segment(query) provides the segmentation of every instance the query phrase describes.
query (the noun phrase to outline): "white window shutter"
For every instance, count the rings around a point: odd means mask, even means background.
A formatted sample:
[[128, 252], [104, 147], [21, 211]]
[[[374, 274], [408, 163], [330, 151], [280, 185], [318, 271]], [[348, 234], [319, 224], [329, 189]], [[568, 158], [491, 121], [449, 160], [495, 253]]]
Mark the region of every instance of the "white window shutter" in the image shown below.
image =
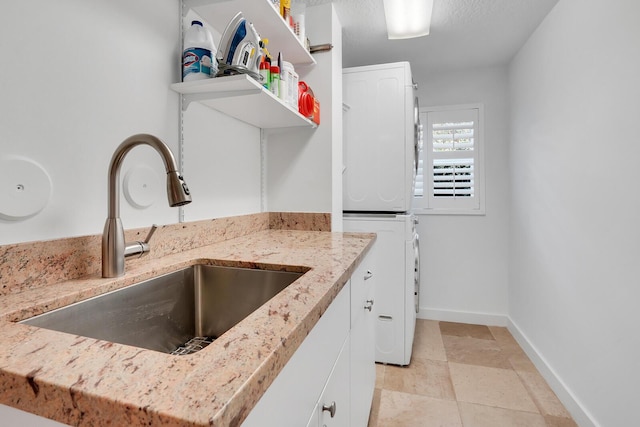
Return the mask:
[[415, 188], [414, 193], [415, 197], [422, 197], [424, 194], [424, 163], [422, 157], [422, 153], [420, 153], [416, 177]]
[[481, 186], [483, 180], [482, 145], [480, 130], [481, 106], [465, 107], [466, 108], [449, 107], [438, 109], [426, 109], [422, 111], [420, 117], [424, 127], [424, 143], [419, 159], [419, 168], [416, 180], [415, 206], [427, 212], [438, 213], [483, 213]]
[[467, 158], [465, 159], [434, 159], [433, 166], [433, 197], [474, 197], [474, 158]]

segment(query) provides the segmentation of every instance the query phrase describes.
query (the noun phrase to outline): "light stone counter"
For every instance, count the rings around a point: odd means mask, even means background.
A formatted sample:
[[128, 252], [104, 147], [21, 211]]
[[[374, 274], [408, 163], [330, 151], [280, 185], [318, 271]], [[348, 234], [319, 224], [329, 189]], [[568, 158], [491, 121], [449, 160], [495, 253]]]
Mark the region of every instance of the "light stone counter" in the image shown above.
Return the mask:
[[[371, 235], [277, 229], [272, 224], [255, 228], [244, 234], [196, 248], [158, 256], [127, 266], [126, 276], [116, 279], [102, 279], [98, 273], [53, 284], [38, 286], [33, 284], [1, 295], [0, 311], [0, 402], [71, 425], [103, 426], [167, 425], [178, 426], [239, 426], [347, 281], [375, 238]], [[300, 278], [263, 306], [200, 352], [186, 356], [174, 356], [153, 351], [14, 323], [30, 316], [197, 263], [264, 268], [283, 268], [296, 271], [309, 270]], [[11, 281], [0, 274], [3, 283]], [[0, 251], [0, 269], [4, 257]]]

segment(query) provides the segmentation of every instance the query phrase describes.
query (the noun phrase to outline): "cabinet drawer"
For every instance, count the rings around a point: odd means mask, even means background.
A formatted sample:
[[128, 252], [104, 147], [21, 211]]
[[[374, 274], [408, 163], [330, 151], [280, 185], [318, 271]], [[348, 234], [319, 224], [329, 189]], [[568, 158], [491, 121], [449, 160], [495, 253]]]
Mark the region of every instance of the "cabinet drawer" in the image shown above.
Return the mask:
[[371, 256], [367, 256], [357, 268], [351, 278], [351, 328], [354, 325], [358, 317], [362, 316], [366, 308], [374, 304], [374, 273], [370, 262]]
[[315, 410], [318, 411], [319, 426], [324, 427], [346, 427], [350, 426], [351, 407], [350, 396], [350, 339], [348, 338], [344, 343], [342, 349], [329, 377]]

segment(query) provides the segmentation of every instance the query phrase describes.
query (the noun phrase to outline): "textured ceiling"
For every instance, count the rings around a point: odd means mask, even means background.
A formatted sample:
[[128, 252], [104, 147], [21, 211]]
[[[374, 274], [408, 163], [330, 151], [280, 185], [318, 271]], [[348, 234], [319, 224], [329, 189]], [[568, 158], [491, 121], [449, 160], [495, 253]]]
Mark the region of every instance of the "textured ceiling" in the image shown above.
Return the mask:
[[[383, 0], [333, 0], [334, 4], [343, 27], [343, 67], [408, 60], [411, 64], [415, 74], [422, 75], [429, 73], [507, 64], [552, 8], [559, 0], [435, 0], [430, 36], [405, 40], [387, 40]], [[309, 6], [327, 3], [331, 0], [302, 0]]]

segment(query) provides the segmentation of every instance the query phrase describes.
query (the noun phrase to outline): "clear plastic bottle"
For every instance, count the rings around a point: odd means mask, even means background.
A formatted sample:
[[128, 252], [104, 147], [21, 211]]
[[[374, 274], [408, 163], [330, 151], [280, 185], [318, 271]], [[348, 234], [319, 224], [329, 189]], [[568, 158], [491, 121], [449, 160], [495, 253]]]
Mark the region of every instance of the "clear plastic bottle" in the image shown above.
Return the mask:
[[218, 70], [218, 66], [215, 57], [217, 51], [211, 34], [207, 29], [203, 27], [202, 22], [193, 20], [190, 28], [185, 32], [183, 48], [182, 63], [182, 81], [191, 81], [215, 77]]

